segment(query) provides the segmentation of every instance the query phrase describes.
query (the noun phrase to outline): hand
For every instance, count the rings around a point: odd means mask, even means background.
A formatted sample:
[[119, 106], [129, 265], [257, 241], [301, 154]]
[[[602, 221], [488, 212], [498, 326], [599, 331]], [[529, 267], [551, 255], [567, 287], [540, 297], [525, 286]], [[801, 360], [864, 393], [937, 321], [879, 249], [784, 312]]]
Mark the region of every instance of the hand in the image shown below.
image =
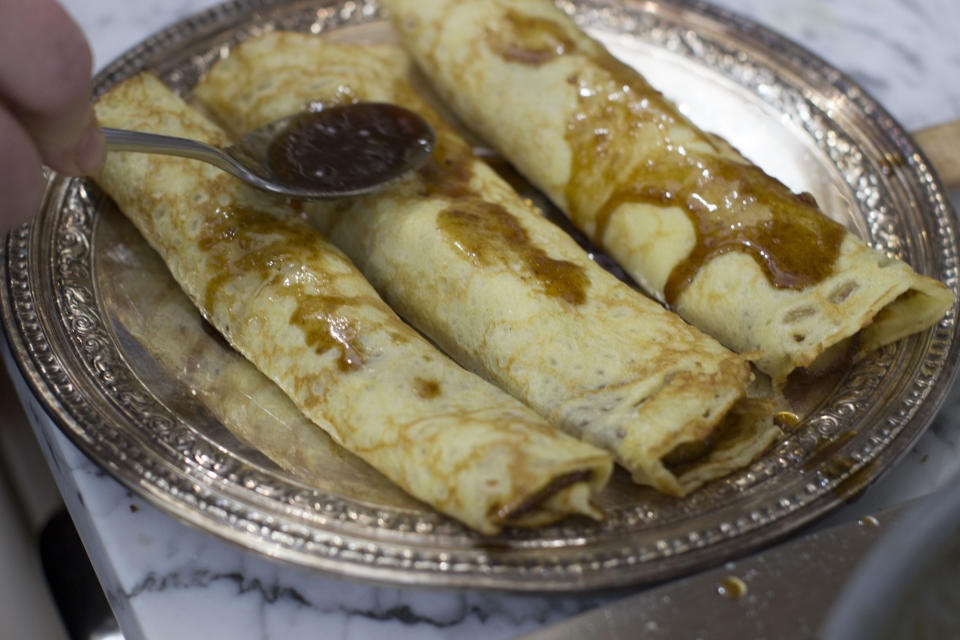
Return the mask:
[[90, 100], [92, 58], [89, 46], [81, 30], [56, 0], [0, 0], [0, 235], [33, 214], [40, 200], [42, 181], [41, 163], [64, 174], [79, 175], [93, 172], [102, 162], [106, 148]]

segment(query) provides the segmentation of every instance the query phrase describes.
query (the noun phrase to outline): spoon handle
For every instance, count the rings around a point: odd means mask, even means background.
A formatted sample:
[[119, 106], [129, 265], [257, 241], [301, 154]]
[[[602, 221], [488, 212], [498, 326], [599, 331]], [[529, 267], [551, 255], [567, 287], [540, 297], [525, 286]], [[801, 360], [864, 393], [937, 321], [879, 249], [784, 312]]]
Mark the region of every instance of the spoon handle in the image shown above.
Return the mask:
[[102, 130], [105, 137], [108, 150], [119, 151], [164, 154], [199, 160], [212, 164], [242, 179], [260, 183], [261, 179], [220, 149], [191, 139], [108, 127], [103, 127]]

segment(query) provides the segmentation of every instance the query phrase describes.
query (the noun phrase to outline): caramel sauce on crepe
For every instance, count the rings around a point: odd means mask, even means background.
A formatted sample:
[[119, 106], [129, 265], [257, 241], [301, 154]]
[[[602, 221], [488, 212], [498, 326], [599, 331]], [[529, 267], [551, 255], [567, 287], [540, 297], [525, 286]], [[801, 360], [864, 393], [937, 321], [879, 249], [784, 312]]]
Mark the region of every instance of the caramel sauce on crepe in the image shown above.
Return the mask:
[[427, 197], [438, 194], [451, 198], [451, 205], [438, 214], [438, 226], [459, 250], [478, 265], [490, 265], [498, 262], [506, 265], [519, 264], [523, 272], [537, 283], [539, 291], [548, 296], [562, 299], [573, 306], [585, 302], [589, 279], [581, 266], [569, 261], [552, 258], [541, 248], [532, 243], [527, 232], [516, 217], [503, 206], [487, 199], [470, 187], [473, 163], [478, 161], [471, 148], [438, 122], [434, 127], [437, 134], [437, 145], [433, 156], [420, 171], [427, 189]]
[[[822, 214], [809, 194], [794, 194], [788, 187], [736, 155], [721, 139], [683, 126], [683, 140], [672, 137], [672, 126], [684, 122], [674, 106], [630, 68], [599, 46], [581, 51], [559, 22], [506, 11], [499, 29], [486, 31], [492, 49], [507, 60], [539, 66], [559, 56], [577, 52], [588, 57], [598, 70], [570, 76], [567, 81], [576, 87], [579, 105], [568, 122], [567, 137], [573, 156], [573, 166], [565, 193], [572, 221], [582, 229], [591, 230], [594, 242], [600, 245], [612, 214], [624, 204], [641, 203], [682, 208], [697, 233], [695, 247], [673, 270], [665, 286], [664, 298], [671, 307], [703, 266], [718, 255], [737, 250], [753, 257], [773, 287], [800, 290], [831, 276], [846, 229]], [[636, 148], [644, 149], [641, 159], [636, 157]]]
[[[277, 272], [277, 266], [289, 261], [301, 261], [303, 255], [318, 251], [311, 240], [278, 223], [273, 215], [253, 209], [220, 206], [211, 220], [201, 228], [197, 246], [206, 253], [217, 275], [209, 280], [204, 290], [203, 305], [209, 309], [226, 283], [245, 273], [255, 273], [265, 278]], [[341, 371], [351, 371], [363, 366], [362, 349], [356, 341], [356, 336], [362, 333], [362, 329], [349, 321], [339, 310], [347, 304], [370, 304], [370, 299], [352, 299], [340, 296], [308, 295], [302, 283], [291, 278], [283, 282], [280, 291], [296, 299], [297, 305], [289, 323], [302, 328], [308, 346], [320, 354], [331, 349], [339, 350], [338, 364]], [[237, 257], [233, 254], [239, 246], [241, 255]]]

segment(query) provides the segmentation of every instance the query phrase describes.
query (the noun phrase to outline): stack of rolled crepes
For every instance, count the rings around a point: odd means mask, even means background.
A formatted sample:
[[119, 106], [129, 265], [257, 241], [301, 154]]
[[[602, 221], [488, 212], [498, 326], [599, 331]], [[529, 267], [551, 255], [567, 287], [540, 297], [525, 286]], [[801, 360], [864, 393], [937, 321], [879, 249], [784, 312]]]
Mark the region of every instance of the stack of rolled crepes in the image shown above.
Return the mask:
[[[291, 398], [300, 411], [334, 439], [412, 495], [481, 532], [493, 535], [506, 525], [539, 525], [573, 513], [601, 517], [590, 497], [605, 485], [612, 468], [609, 454], [555, 430], [528, 407], [448, 359], [395, 315], [352, 264], [283, 202], [256, 191], [215, 168], [195, 161], [157, 155], [110, 153], [97, 180], [165, 262], [175, 280], [214, 327]], [[226, 134], [150, 75], [139, 75], [112, 88], [95, 106], [103, 125], [188, 137], [215, 144], [227, 142]]]
[[[424, 167], [370, 195], [314, 203], [289, 203], [255, 192], [215, 169], [188, 160], [112, 153], [98, 180], [161, 256], [179, 284], [216, 330], [285, 392], [306, 417], [409, 493], [485, 534], [507, 525], [537, 525], [574, 512], [599, 517], [589, 498], [609, 479], [611, 455], [638, 482], [677, 496], [750, 463], [777, 438], [773, 402], [746, 396], [752, 377], [749, 362], [604, 271], [567, 235], [548, 221], [481, 160], [412, 87], [413, 65], [398, 47], [335, 43], [313, 35], [276, 31], [240, 43], [193, 91], [197, 102], [229, 130], [229, 136], [147, 74], [113, 88], [97, 105], [102, 124], [222, 142], [297, 111], [359, 101], [395, 103], [421, 113], [437, 131], [437, 149]], [[631, 70], [616, 61], [545, 0], [386, 1], [407, 45], [448, 102], [658, 298], [752, 359], [778, 382], [860, 330], [859, 349], [868, 349], [930, 325], [954, 302], [950, 290], [871, 250], [816, 210], [808, 197], [791, 193], [714, 136], [700, 132]], [[471, 372], [457, 367], [404, 320]]]
[[649, 292], [696, 326], [747, 357], [780, 385], [796, 367], [821, 368], [826, 362], [853, 358], [937, 323], [954, 303], [953, 293], [943, 285], [874, 250], [822, 213], [808, 194], [796, 194], [744, 158], [724, 140], [698, 129], [634, 70], [617, 60], [547, 0], [382, 0], [406, 46], [454, 112], [502, 154]]
[[316, 108], [353, 100], [396, 103], [422, 114], [435, 129], [438, 141], [431, 160], [414, 174], [371, 195], [328, 202], [304, 203], [302, 212], [351, 258], [393, 309], [458, 362], [513, 394], [559, 429], [611, 452], [638, 482], [680, 497], [705, 482], [747, 465], [780, 434], [772, 421], [773, 403], [745, 397], [752, 375], [747, 362], [599, 267], [567, 234], [545, 219], [494, 171], [473, 155], [471, 147], [433, 112], [408, 82], [414, 66], [398, 47], [338, 44], [307, 34], [276, 32], [241, 43], [195, 87], [194, 96], [236, 136], [311, 105]]

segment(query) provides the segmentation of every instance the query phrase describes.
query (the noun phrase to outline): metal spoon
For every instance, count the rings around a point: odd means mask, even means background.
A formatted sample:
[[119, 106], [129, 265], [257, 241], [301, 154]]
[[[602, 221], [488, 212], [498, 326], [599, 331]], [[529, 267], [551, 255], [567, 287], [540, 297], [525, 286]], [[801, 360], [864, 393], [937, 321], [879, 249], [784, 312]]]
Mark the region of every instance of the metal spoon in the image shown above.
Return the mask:
[[184, 138], [103, 127], [108, 150], [174, 155], [208, 162], [260, 189], [288, 197], [310, 199], [357, 195], [369, 192], [386, 182], [420, 166], [430, 155], [436, 138], [432, 128], [417, 114], [392, 104], [380, 103], [357, 103], [298, 113], [256, 129], [231, 145], [223, 148]]

